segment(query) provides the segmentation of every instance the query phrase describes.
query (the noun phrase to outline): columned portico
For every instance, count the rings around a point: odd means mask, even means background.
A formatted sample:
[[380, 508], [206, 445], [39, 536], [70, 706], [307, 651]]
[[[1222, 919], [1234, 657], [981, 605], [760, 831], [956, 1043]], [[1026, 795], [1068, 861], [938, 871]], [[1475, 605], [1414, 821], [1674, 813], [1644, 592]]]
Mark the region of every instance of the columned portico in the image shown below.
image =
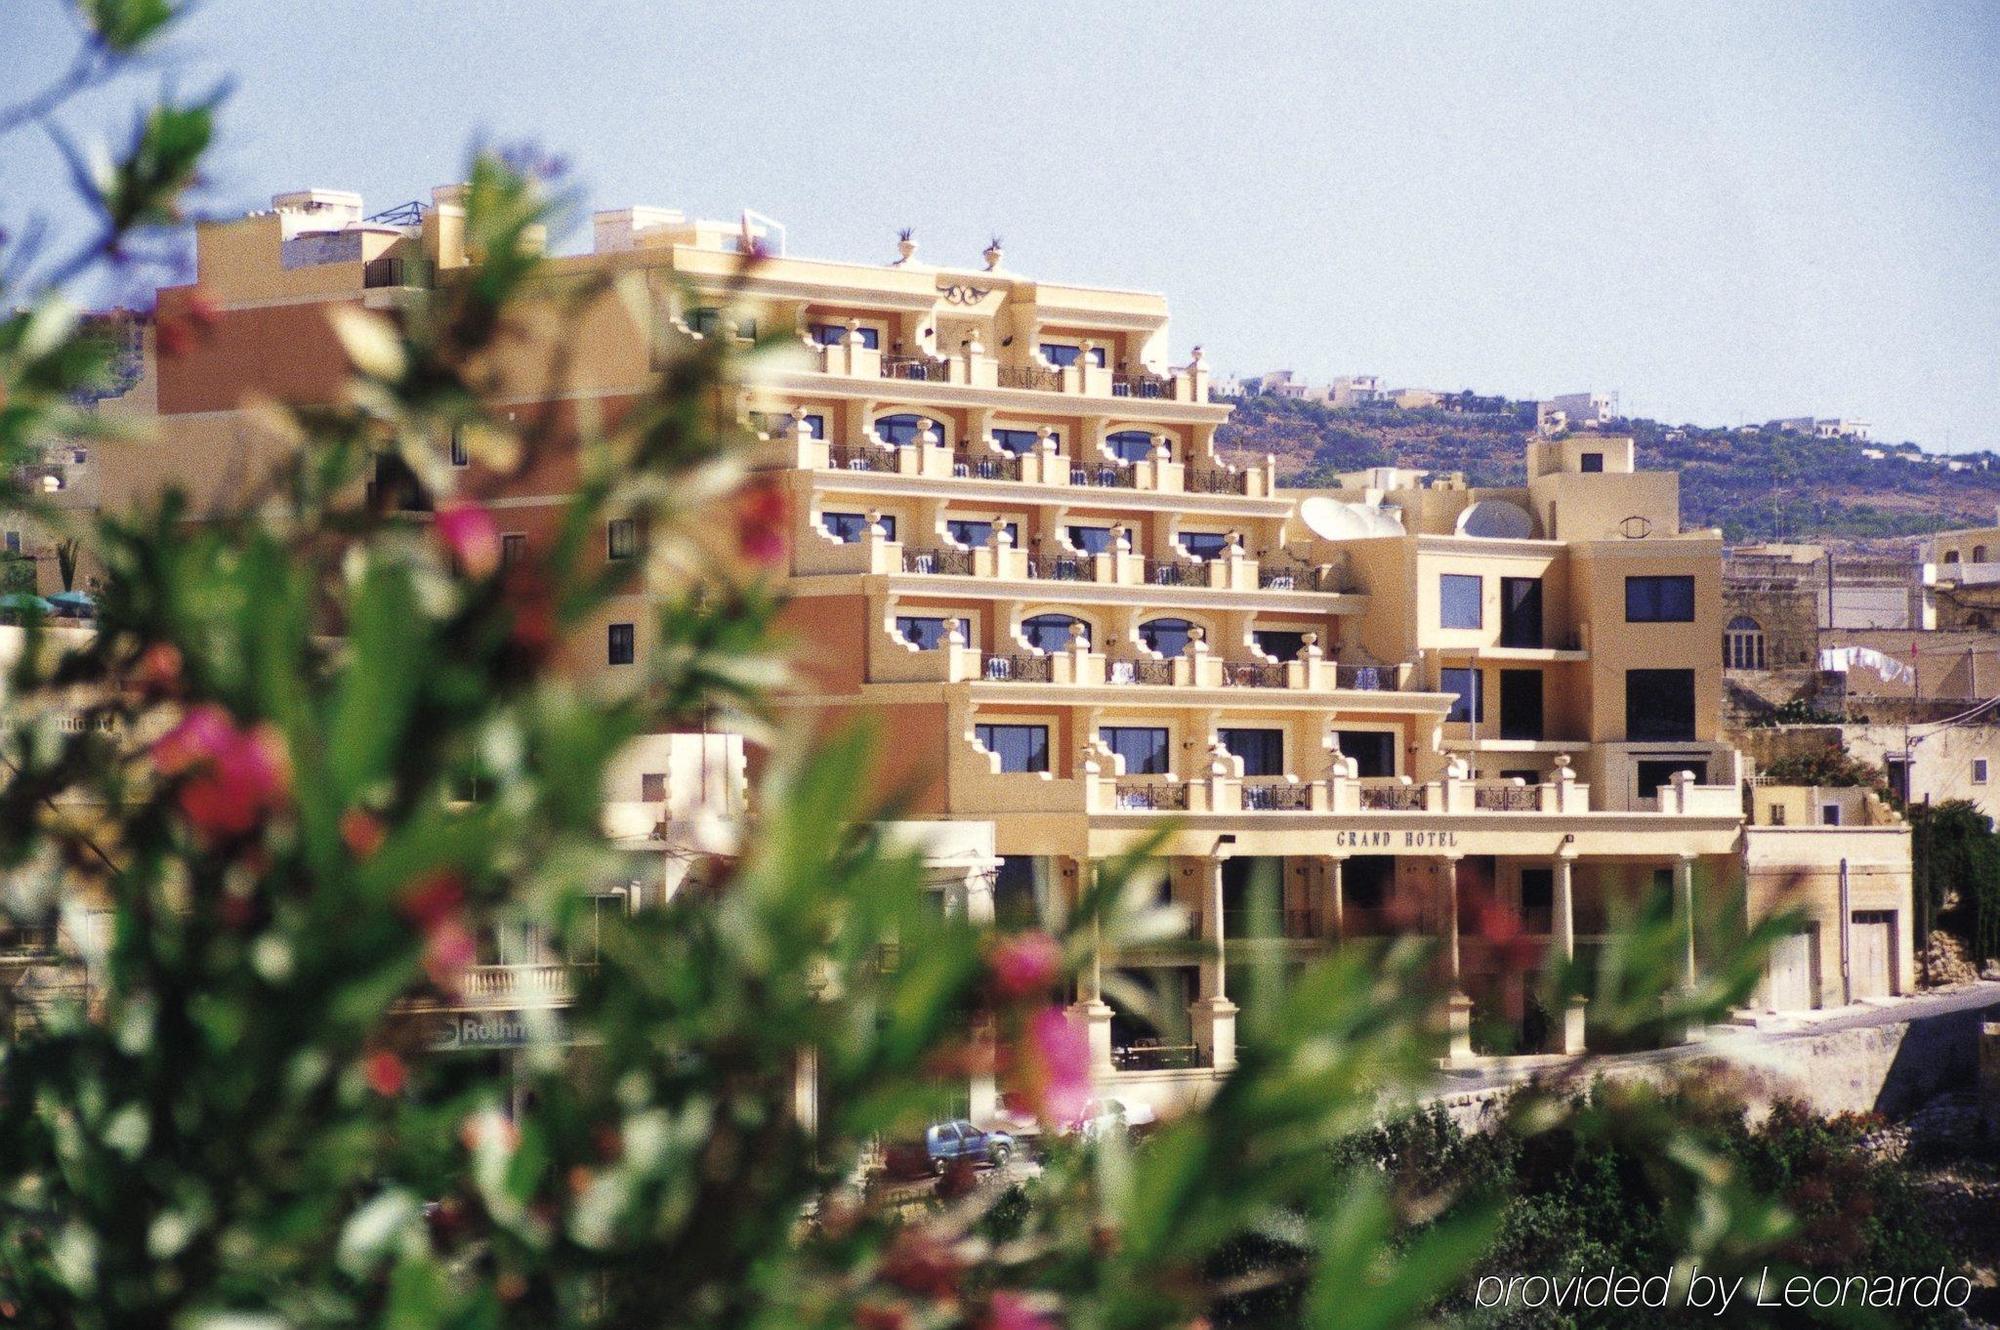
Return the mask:
[[[1574, 893], [1574, 855], [1561, 852], [1552, 861], [1554, 892], [1554, 926], [1559, 959], [1566, 970], [1574, 963], [1576, 951]], [[1579, 993], [1570, 997], [1562, 1014], [1560, 1053], [1568, 1055], [1582, 1054], [1586, 1047], [1586, 998]]]
[[[1093, 922], [1090, 961], [1078, 978], [1078, 999], [1071, 1009], [1074, 1017], [1083, 1023], [1088, 1033], [1093, 1075], [1100, 1077], [1110, 1076], [1114, 1069], [1112, 1046], [1112, 1026], [1113, 1010], [1103, 998], [1103, 940], [1099, 926]], [[1095, 881], [1096, 861], [1083, 859], [1070, 864], [1076, 884], [1074, 901], [1080, 902], [1089, 895]]]
[[1454, 1064], [1469, 1062], [1474, 1056], [1471, 1041], [1472, 999], [1464, 992], [1459, 915], [1458, 871], [1462, 856], [1453, 854], [1439, 857], [1438, 869], [1443, 878], [1442, 901], [1448, 994], [1446, 999], [1448, 1038], [1447, 1062]]
[[[1682, 937], [1681, 998], [1691, 998], [1697, 986], [1697, 974], [1695, 944], [1694, 886], [1695, 855], [1684, 853], [1677, 856], [1673, 865], [1674, 911]], [[1704, 1036], [1704, 1031], [1697, 1025], [1690, 1023], [1678, 1032], [1682, 1042], [1699, 1042]]]

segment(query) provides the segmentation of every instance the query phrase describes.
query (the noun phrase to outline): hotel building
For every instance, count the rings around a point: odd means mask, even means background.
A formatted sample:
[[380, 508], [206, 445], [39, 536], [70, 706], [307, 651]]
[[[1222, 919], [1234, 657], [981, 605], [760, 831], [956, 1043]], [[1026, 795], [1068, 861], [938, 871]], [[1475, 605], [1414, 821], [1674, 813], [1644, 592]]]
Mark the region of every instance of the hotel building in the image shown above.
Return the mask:
[[[808, 648], [787, 705], [827, 726], [865, 716], [886, 739], [872, 783], [907, 794], [905, 833], [925, 837], [947, 902], [982, 916], [1030, 920], [1075, 899], [1103, 862], [1161, 837], [1159, 894], [1186, 922], [1186, 938], [1108, 955], [1075, 994], [1103, 1080], [1121, 1095], [1165, 1104], [1198, 1096], [1234, 1063], [1246, 937], [1306, 958], [1350, 939], [1417, 933], [1437, 939], [1445, 1056], [1585, 1050], [1593, 1036], [1588, 1004], [1544, 1012], [1535, 1000], [1543, 967], [1599, 948], [1622, 909], [1649, 891], [1669, 892], [1688, 928], [1687, 978], [1719, 932], [1779, 903], [1803, 905], [1811, 924], [1774, 957], [1759, 1006], [1817, 1007], [1912, 986], [1908, 831], [1881, 805], [1858, 799], [1836, 828], [1786, 816], [1784, 790], [1754, 790], [1722, 736], [1722, 547], [1718, 532], [1681, 528], [1676, 475], [1642, 470], [1628, 438], [1526, 439], [1526, 484], [1500, 490], [1383, 467], [1319, 491], [1279, 488], [1270, 458], [1233, 462], [1216, 449], [1230, 407], [1212, 401], [1201, 348], [1177, 354], [1161, 296], [1036, 280], [1008, 270], [997, 247], [969, 268], [928, 266], [908, 240], [882, 265], [771, 256], [742, 275], [742, 241], [770, 239], [761, 223], [712, 223], [639, 207], [597, 215], [592, 252], [551, 260], [554, 274], [630, 274], [650, 311], [606, 296], [572, 333], [577, 379], [560, 402], [528, 370], [535, 347], [502, 366], [502, 406], [524, 412], [620, 411], [678, 345], [782, 331], [790, 350], [740, 390], [760, 472], [791, 499], [787, 626]], [[344, 371], [325, 311], [340, 303], [388, 309], [468, 272], [458, 189], [371, 222], [355, 196], [316, 190], [280, 196], [269, 213], [200, 227], [197, 282], [220, 316], [212, 341], [156, 366], [159, 439], [100, 450], [105, 503], [124, 502], [171, 479], [218, 498], [248, 483], [285, 442], [262, 436], [240, 403], [250, 388], [304, 402], [333, 400]], [[548, 541], [576, 468], [572, 458], [500, 484], [455, 453], [522, 549]], [[573, 669], [613, 680], [649, 651], [647, 607], [635, 596], [569, 644]], [[633, 557], [635, 531], [612, 522], [602, 557]], [[1114, 975], [1156, 995], [1145, 1009], [1123, 1005]], [[637, 768], [613, 803], [655, 798]], [[185, 287], [160, 292], [163, 315], [190, 297]]]

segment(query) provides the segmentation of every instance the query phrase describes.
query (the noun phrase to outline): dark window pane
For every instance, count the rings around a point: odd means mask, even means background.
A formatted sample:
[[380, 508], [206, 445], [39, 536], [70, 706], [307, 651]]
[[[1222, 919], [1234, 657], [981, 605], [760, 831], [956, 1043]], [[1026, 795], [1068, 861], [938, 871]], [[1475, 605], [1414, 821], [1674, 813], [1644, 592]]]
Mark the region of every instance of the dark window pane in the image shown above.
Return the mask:
[[631, 559], [637, 552], [638, 547], [637, 532], [637, 523], [635, 519], [613, 519], [607, 525], [607, 556], [613, 560]]
[[608, 626], [607, 647], [607, 660], [610, 665], [631, 665], [635, 658], [635, 625], [628, 623], [615, 623]]
[[922, 650], [936, 650], [944, 645], [951, 624], [958, 623], [967, 643], [971, 642], [971, 626], [969, 620], [916, 616], [898, 616], [896, 621], [898, 634]]
[[1387, 856], [1356, 856], [1347, 860], [1342, 869], [1342, 892], [1345, 905], [1351, 908], [1367, 910], [1381, 909], [1392, 896], [1395, 872], [1395, 858]]
[[1220, 557], [1228, 544], [1227, 536], [1220, 533], [1183, 533], [1180, 538], [1181, 547], [1193, 557], [1204, 560]]
[[1511, 647], [1537, 648], [1543, 645], [1542, 581], [1538, 578], [1501, 578], [1501, 645]]
[[910, 414], [898, 414], [879, 418], [874, 426], [876, 435], [885, 443], [897, 447], [914, 445], [927, 428], [937, 428], [941, 439], [944, 431], [928, 418]]
[[1395, 775], [1395, 758], [1396, 736], [1392, 731], [1353, 731], [1341, 730], [1336, 735], [1343, 756], [1356, 760], [1358, 777], [1387, 777]]
[[1441, 691], [1455, 696], [1456, 700], [1445, 718], [1448, 723], [1480, 723], [1484, 721], [1483, 702], [1483, 691], [1480, 671], [1470, 668], [1447, 667], [1441, 670]]
[[1140, 626], [1139, 633], [1141, 640], [1147, 647], [1165, 657], [1172, 658], [1183, 655], [1190, 638], [1191, 625], [1188, 620], [1177, 618], [1164, 618], [1148, 621]]
[[1698, 785], [1707, 782], [1707, 763], [1702, 758], [1682, 758], [1641, 760], [1636, 763], [1638, 796], [1642, 798], [1656, 797], [1659, 788], [1669, 783], [1673, 773], [1684, 770], [1692, 772]]
[[1693, 622], [1695, 609], [1694, 580], [1691, 575], [1670, 576], [1631, 576], [1626, 578], [1626, 617], [1628, 622]]
[[1168, 731], [1164, 728], [1138, 727], [1102, 727], [1099, 731], [1100, 739], [1115, 753], [1123, 757], [1126, 775], [1166, 774], [1168, 770]]
[[1048, 733], [1047, 726], [980, 724], [975, 727], [977, 740], [983, 747], [999, 756], [1002, 771], [1008, 773], [1035, 773], [1048, 771]]
[[1067, 534], [1069, 542], [1072, 546], [1088, 554], [1108, 553], [1112, 546], [1112, 527], [1068, 526]]
[[1509, 670], [1501, 671], [1500, 724], [1500, 738], [1505, 739], [1536, 740], [1543, 738], [1543, 676], [1539, 670]]
[[[821, 518], [822, 527], [829, 534], [846, 543], [861, 542], [866, 524], [866, 513], [823, 512]], [[895, 540], [896, 524], [894, 515], [882, 515], [877, 523], [883, 528], [885, 539]]]
[[1038, 347], [1042, 358], [1051, 365], [1059, 367], [1069, 367], [1078, 363], [1081, 353], [1080, 346], [1067, 344], [1051, 343], [1043, 343]]
[[996, 921], [1007, 928], [1039, 925], [1044, 922], [1044, 904], [1038, 883], [1041, 879], [1035, 857], [1015, 855], [1002, 857], [994, 881], [994, 901]]
[[1693, 670], [1627, 670], [1626, 677], [1626, 738], [1633, 741], [1692, 740], [1695, 736], [1695, 675]]
[[1131, 462], [1145, 460], [1151, 457], [1154, 446], [1153, 437], [1142, 430], [1118, 431], [1107, 436], [1106, 445], [1109, 452], [1120, 460]]
[[1071, 642], [1071, 625], [1083, 626], [1083, 640], [1087, 646], [1090, 640], [1089, 624], [1070, 616], [1057, 614], [1047, 614], [1031, 617], [1023, 622], [1022, 633], [1031, 646], [1046, 652], [1066, 650]]
[[1584, 473], [1601, 473], [1604, 469], [1604, 454], [1592, 452], [1580, 454], [1580, 470]]
[[[994, 429], [990, 431], [995, 444], [1004, 450], [1017, 454], [1024, 454], [1033, 450], [1039, 444], [1039, 434], [1037, 430], [1017, 429]], [[1061, 441], [1059, 435], [1052, 432], [1051, 440], [1059, 446]]]
[[1266, 655], [1285, 661], [1296, 659], [1304, 646], [1305, 632], [1289, 630], [1255, 630], [1252, 636], [1258, 648]]
[[1244, 760], [1244, 776], [1280, 776], [1285, 774], [1283, 751], [1283, 730], [1277, 729], [1222, 728], [1218, 732], [1224, 747], [1233, 755]]
[[1442, 574], [1440, 582], [1440, 626], [1444, 628], [1465, 629], [1477, 629], [1483, 626], [1483, 579], [1478, 575]]
[[[963, 545], [985, 548], [991, 538], [993, 531], [993, 523], [985, 520], [949, 519], [946, 524], [947, 532], [953, 540]], [[1020, 540], [1018, 523], [1007, 522], [1005, 528], [1017, 548]]]

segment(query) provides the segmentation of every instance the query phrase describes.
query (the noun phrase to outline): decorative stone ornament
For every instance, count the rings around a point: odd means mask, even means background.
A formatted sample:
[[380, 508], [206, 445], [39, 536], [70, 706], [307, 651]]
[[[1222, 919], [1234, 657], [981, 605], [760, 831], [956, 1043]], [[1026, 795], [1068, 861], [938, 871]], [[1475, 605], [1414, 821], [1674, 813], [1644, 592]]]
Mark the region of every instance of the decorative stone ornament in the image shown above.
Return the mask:
[[898, 236], [898, 264], [908, 263], [914, 255], [917, 249], [913, 228], [904, 227], [900, 230]]
[[1003, 253], [1001, 237], [995, 235], [991, 239], [984, 253], [987, 271], [996, 271], [999, 267]]

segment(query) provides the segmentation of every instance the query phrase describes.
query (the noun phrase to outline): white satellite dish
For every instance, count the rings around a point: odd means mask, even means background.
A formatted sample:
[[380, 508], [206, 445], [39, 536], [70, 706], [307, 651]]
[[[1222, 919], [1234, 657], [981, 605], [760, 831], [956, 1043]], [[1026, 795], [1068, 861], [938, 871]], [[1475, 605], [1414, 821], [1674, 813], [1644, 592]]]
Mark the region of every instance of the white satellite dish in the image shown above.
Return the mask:
[[1459, 535], [1497, 539], [1528, 539], [1532, 534], [1535, 525], [1530, 514], [1519, 506], [1507, 501], [1490, 499], [1477, 502], [1466, 508], [1457, 521], [1456, 530]]
[[1360, 538], [1373, 534], [1362, 506], [1340, 501], [1316, 494], [1302, 500], [1298, 508], [1298, 515], [1307, 528], [1317, 537], [1328, 540], [1344, 540]]

